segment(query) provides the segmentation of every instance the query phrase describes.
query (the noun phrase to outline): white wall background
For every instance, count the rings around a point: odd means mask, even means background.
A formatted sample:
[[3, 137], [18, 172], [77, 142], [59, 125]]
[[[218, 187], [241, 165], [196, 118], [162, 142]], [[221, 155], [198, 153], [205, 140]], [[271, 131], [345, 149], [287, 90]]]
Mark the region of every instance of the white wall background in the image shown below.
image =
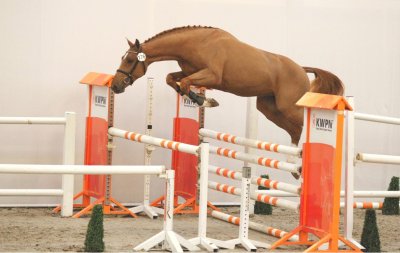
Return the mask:
[[[208, 25], [225, 29], [244, 41], [265, 50], [286, 55], [302, 65], [320, 67], [336, 73], [345, 83], [347, 95], [355, 95], [357, 111], [368, 113], [400, 117], [400, 2], [387, 0], [330, 0], [326, 1], [308, 0], [250, 0], [246, 1], [228, 0], [110, 1], [1, 0], [0, 5], [0, 77], [0, 116], [62, 116], [65, 111], [75, 111], [77, 115], [77, 164], [83, 164], [84, 144], [84, 121], [87, 110], [87, 91], [85, 86], [77, 83], [88, 71], [95, 71], [113, 74], [119, 65], [120, 57], [127, 48], [125, 38], [144, 40], [163, 30], [183, 25]], [[18, 126], [0, 125], [0, 163], [24, 163], [53, 164], [62, 162], [62, 144], [63, 128], [58, 126]], [[172, 62], [151, 65], [147, 75], [155, 77], [154, 135], [165, 138], [172, 138], [172, 121], [175, 111], [175, 92], [164, 83], [166, 74], [177, 69], [177, 65]], [[206, 127], [244, 136], [246, 99], [216, 91], [211, 91], [209, 96], [215, 97], [222, 106], [207, 111]], [[357, 122], [356, 151], [400, 155], [400, 128], [395, 126]], [[116, 127], [144, 133], [145, 121], [145, 78], [141, 78], [123, 94], [117, 96], [115, 122]], [[355, 189], [360, 190], [385, 190], [391, 177], [400, 174], [400, 170], [394, 166], [374, 165], [362, 165], [357, 168]], [[60, 176], [0, 175], [0, 188], [57, 188], [61, 185]], [[113, 196], [123, 202], [140, 202], [142, 194], [142, 177], [115, 177], [113, 181]], [[114, 164], [143, 164], [143, 146], [116, 139], [117, 148], [114, 154]], [[259, 139], [289, 144], [289, 136], [259, 114]], [[25, 198], [9, 198], [1, 197], [0, 204], [57, 204], [60, 199], [47, 197]], [[170, 151], [156, 150], [153, 157], [154, 164], [170, 165]], [[237, 168], [242, 164], [213, 157], [212, 161], [215, 165]], [[291, 176], [281, 172], [271, 172], [272, 177], [294, 183]], [[225, 195], [213, 193], [210, 199], [220, 201], [235, 201]], [[163, 187], [155, 186], [152, 194], [154, 198], [162, 194]], [[76, 193], [81, 189], [81, 177], [76, 176]], [[257, 167], [257, 174], [267, 171]], [[163, 183], [155, 179], [154, 185]]]

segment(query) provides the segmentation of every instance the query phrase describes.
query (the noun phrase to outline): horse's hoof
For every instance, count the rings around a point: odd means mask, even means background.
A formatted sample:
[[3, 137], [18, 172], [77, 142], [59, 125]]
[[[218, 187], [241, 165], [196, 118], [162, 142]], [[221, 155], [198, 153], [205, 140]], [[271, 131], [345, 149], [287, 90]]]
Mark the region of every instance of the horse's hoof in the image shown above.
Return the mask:
[[215, 107], [219, 106], [219, 104], [215, 99], [211, 98], [209, 98], [205, 99], [205, 100], [201, 107]]

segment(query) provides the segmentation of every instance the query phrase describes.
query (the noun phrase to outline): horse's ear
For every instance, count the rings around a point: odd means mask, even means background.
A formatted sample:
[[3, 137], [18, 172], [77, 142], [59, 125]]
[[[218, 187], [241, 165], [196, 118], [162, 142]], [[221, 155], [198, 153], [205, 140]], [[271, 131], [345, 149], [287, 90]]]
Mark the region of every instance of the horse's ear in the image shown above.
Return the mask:
[[134, 47], [135, 46], [133, 42], [131, 42], [127, 37], [126, 39], [130, 47]]
[[139, 49], [140, 47], [140, 43], [138, 39], [136, 39], [135, 44], [136, 48]]

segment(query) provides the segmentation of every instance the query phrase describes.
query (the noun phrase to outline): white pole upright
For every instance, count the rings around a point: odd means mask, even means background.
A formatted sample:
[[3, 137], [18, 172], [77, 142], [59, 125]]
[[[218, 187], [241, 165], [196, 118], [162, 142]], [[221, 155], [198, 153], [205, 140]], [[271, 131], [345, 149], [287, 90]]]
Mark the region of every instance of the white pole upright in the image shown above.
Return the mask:
[[222, 241], [212, 239], [207, 237], [207, 222], [208, 186], [208, 178], [209, 154], [209, 143], [204, 142], [200, 144], [198, 159], [198, 169], [200, 170], [198, 182], [198, 189], [200, 189], [198, 192], [199, 213], [198, 226], [198, 237], [189, 240], [190, 242], [203, 248], [210, 252], [217, 252], [218, 248], [216, 244], [220, 247], [232, 249], [232, 245], [228, 245], [228, 244]]
[[[150, 197], [151, 175], [144, 175], [144, 198], [143, 203], [144, 204], [128, 209], [134, 213], [145, 212], [147, 216], [148, 216], [152, 219], [158, 218], [158, 214], [163, 214], [164, 210], [160, 208], [150, 206]], [[147, 81], [147, 88], [146, 111], [146, 127], [145, 134], [151, 136], [152, 129], [153, 125], [152, 126], [153, 104], [153, 88], [154, 78], [148, 76]], [[155, 149], [153, 145], [149, 144], [145, 144], [144, 153], [144, 165], [151, 165], [151, 159], [152, 153]]]
[[[248, 97], [246, 103], [247, 107], [246, 108], [246, 128], [245, 137], [249, 139], [258, 139], [258, 114], [256, 108], [256, 97]], [[249, 209], [250, 214], [254, 214], [254, 210], [255, 202], [256, 201], [250, 200]], [[255, 154], [255, 149], [245, 146], [245, 153]], [[256, 190], [257, 187], [251, 184], [250, 189], [252, 191]], [[245, 167], [249, 166], [249, 162], [244, 162], [243, 166]]]
[[[64, 150], [63, 165], [75, 165], [75, 152], [76, 120], [76, 116], [74, 112], [65, 112], [65, 118], [66, 120], [64, 134]], [[61, 212], [61, 217], [68, 217], [73, 215], [73, 209], [74, 175], [72, 174], [62, 174], [62, 184], [63, 194]]]
[[254, 252], [258, 251], [256, 247], [270, 248], [270, 245], [268, 244], [252, 240], [248, 238], [249, 225], [250, 221], [249, 217], [250, 213], [249, 207], [250, 205], [250, 197], [251, 175], [251, 167], [243, 167], [242, 171], [241, 190], [241, 197], [240, 214], [239, 235], [237, 239], [230, 240], [226, 242], [235, 245], [240, 245], [244, 247], [248, 251]]
[[166, 192], [164, 216], [163, 230], [140, 244], [133, 249], [136, 251], [148, 251], [152, 248], [162, 244], [162, 248], [164, 251], [168, 249], [173, 252], [183, 253], [184, 252], [181, 246], [183, 246], [189, 251], [199, 251], [200, 249], [184, 238], [178, 234], [173, 231], [173, 223], [174, 201], [174, 180], [175, 170], [166, 170], [164, 176], [166, 180]]
[[[345, 123], [347, 127], [345, 127], [345, 153], [344, 157], [345, 167], [345, 185], [344, 194], [345, 198], [344, 203], [345, 203], [344, 210], [344, 237], [352, 242], [359, 248], [364, 248], [363, 246], [353, 239], [352, 230], [353, 232], [354, 216], [354, 211], [353, 207], [354, 199], [354, 161], [354, 137], [355, 131], [354, 127], [355, 119], [354, 112], [347, 109], [346, 121]], [[354, 108], [354, 97], [347, 97], [347, 100], [354, 111]]]

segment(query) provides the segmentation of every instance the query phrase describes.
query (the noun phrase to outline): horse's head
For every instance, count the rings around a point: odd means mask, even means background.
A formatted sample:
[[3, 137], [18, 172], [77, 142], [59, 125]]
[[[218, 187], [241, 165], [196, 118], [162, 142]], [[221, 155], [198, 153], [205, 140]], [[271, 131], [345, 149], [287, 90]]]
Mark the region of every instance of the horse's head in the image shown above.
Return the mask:
[[122, 60], [119, 68], [113, 79], [111, 89], [116, 93], [120, 93], [124, 92], [126, 87], [133, 84], [135, 80], [141, 77], [146, 73], [147, 67], [145, 60], [146, 60], [146, 55], [142, 51], [141, 45], [137, 39], [134, 44], [131, 41], [127, 40], [130, 47], [122, 57]]

